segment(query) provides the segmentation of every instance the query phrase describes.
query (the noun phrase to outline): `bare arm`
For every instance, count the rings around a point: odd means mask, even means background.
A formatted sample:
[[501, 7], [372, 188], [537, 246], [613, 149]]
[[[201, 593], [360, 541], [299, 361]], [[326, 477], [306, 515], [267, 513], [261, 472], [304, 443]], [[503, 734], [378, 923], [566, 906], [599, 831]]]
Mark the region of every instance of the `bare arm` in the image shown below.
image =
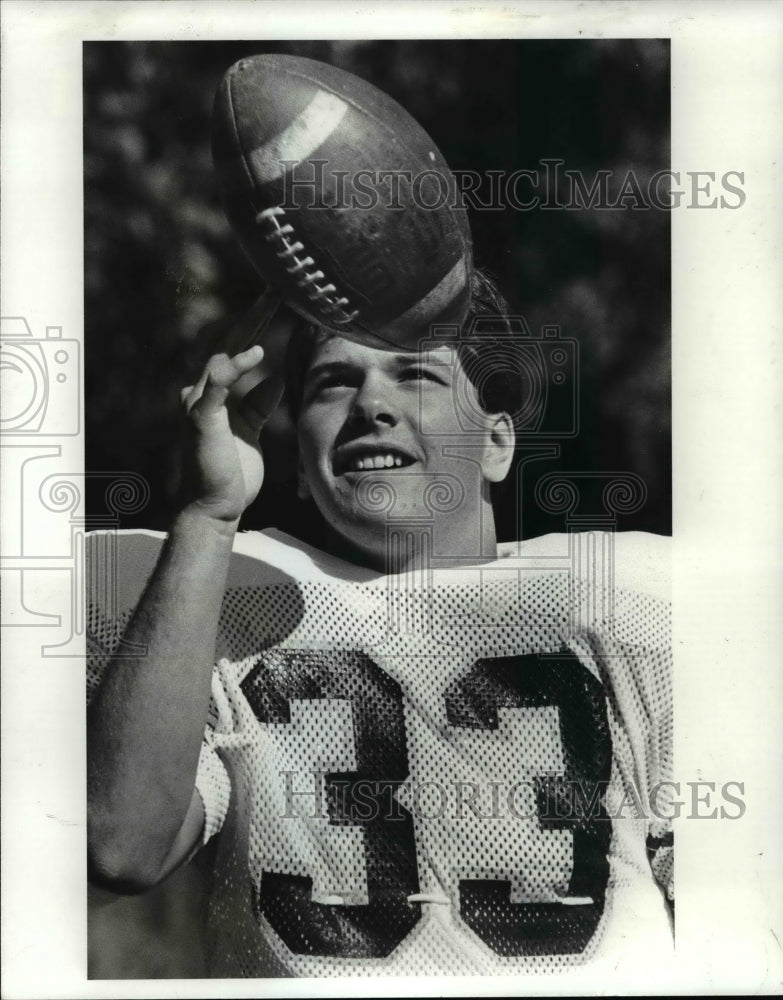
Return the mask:
[[209, 702], [210, 684], [219, 615], [233, 541], [241, 513], [258, 492], [263, 478], [263, 464], [258, 446], [259, 429], [280, 396], [279, 380], [262, 383], [236, 406], [226, 405], [230, 388], [259, 362], [263, 352], [255, 348], [231, 359], [222, 354], [211, 358], [198, 384], [183, 391], [183, 403], [189, 418], [189, 441], [185, 456], [188, 491], [180, 514], [175, 519], [157, 565], [125, 634], [126, 641], [146, 648], [145, 656], [115, 656], [91, 705], [88, 723], [88, 849], [92, 879], [125, 891], [137, 891], [155, 884], [186, 858], [199, 839], [205, 817], [194, 783]]

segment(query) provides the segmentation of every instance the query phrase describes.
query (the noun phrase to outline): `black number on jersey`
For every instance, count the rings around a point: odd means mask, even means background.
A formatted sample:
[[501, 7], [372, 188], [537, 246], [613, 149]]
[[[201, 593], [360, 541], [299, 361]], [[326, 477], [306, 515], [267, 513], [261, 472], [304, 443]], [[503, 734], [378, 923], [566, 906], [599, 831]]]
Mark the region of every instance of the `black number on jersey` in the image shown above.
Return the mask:
[[[419, 888], [413, 819], [400, 805], [392, 816], [389, 806], [395, 791], [410, 777], [401, 687], [368, 657], [357, 651], [277, 651], [265, 655], [242, 683], [242, 690], [260, 723], [289, 723], [292, 700], [343, 699], [352, 704], [357, 770], [325, 775], [328, 816], [331, 824], [363, 826], [368, 895], [366, 905], [344, 905], [312, 902], [313, 878], [265, 871], [253, 890], [256, 913], [264, 916], [292, 953], [349, 958], [380, 958], [391, 954], [421, 918], [421, 904], [407, 901]], [[461, 729], [498, 729], [500, 708], [556, 707], [565, 768], [559, 775], [539, 775], [535, 781], [539, 828], [572, 831], [573, 869], [562, 902], [511, 902], [511, 882], [500, 877], [459, 881], [460, 919], [499, 956], [539, 956], [582, 953], [594, 934], [603, 913], [608, 879], [611, 826], [603, 798], [611, 775], [611, 745], [603, 685], [574, 657], [566, 653], [556, 658], [531, 655], [478, 660], [445, 692], [448, 725]], [[345, 792], [361, 782], [364, 792], [373, 787], [380, 799], [367, 820]]]
[[[582, 953], [592, 937], [603, 912], [609, 872], [608, 854], [612, 831], [604, 799], [611, 772], [611, 746], [603, 685], [570, 654], [554, 659], [532, 655], [478, 660], [445, 694], [448, 723], [459, 728], [498, 729], [498, 708], [557, 707], [565, 766], [563, 774], [541, 776], [535, 780], [537, 810], [541, 829], [572, 831], [573, 868], [563, 902], [511, 902], [511, 881], [492, 879], [461, 880], [459, 884], [460, 917], [496, 953], [503, 956], [535, 956]], [[531, 863], [545, 868], [547, 859], [532, 859]]]
[[[378, 958], [391, 954], [421, 918], [421, 904], [408, 902], [407, 897], [419, 890], [413, 822], [410, 814], [399, 806], [390, 816], [389, 802], [409, 773], [402, 693], [399, 685], [364, 654], [357, 652], [279, 651], [264, 658], [242, 682], [242, 690], [259, 720], [265, 723], [290, 723], [290, 704], [292, 700], [339, 699], [352, 703], [357, 771], [325, 775], [326, 799], [330, 824], [363, 826], [368, 898], [366, 905], [335, 905], [312, 902], [312, 878], [264, 871], [260, 887], [254, 887], [254, 904], [294, 954], [364, 958]], [[362, 789], [362, 800], [352, 801], [351, 789]], [[381, 801], [367, 804], [367, 792], [376, 793]]]

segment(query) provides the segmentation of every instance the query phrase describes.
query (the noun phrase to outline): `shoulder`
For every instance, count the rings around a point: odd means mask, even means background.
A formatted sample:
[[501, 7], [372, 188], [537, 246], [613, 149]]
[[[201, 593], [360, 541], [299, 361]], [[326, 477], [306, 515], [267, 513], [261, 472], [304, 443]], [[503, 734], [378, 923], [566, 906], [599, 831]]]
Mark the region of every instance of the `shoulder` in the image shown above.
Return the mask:
[[102, 529], [88, 532], [85, 537], [88, 551], [110, 550], [124, 555], [130, 560], [138, 559], [142, 560], [151, 555], [155, 558], [166, 538], [166, 533], [149, 529]]
[[671, 575], [672, 541], [670, 537], [640, 531], [626, 532], [597, 531], [593, 532], [552, 533], [520, 542], [505, 543], [499, 547], [499, 556], [539, 571], [568, 569], [575, 576], [595, 579], [596, 573], [600, 573], [600, 579], [618, 589], [645, 595], [668, 603], [671, 599]]
[[621, 532], [614, 534], [614, 582], [616, 587], [656, 598], [667, 603], [671, 601], [672, 538], [644, 532]]
[[[294, 581], [355, 581], [376, 575], [321, 552], [272, 527], [261, 531], [240, 531], [235, 538], [226, 583], [226, 589], [285, 584]], [[155, 567], [167, 537], [165, 532], [144, 529], [116, 530], [91, 531], [86, 537], [86, 575], [89, 588], [100, 590], [110, 579], [121, 606], [135, 605]]]

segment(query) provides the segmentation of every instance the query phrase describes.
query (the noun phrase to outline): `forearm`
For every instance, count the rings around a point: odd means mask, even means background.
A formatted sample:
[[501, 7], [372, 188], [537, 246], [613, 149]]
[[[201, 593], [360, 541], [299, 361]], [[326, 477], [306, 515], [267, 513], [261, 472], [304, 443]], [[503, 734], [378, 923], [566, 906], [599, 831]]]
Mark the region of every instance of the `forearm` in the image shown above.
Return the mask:
[[188, 814], [207, 713], [219, 615], [236, 524], [214, 521], [192, 506], [175, 520], [154, 572], [123, 638], [121, 650], [113, 659], [90, 708], [88, 724], [88, 841], [92, 867], [101, 877], [130, 883], [154, 881]]

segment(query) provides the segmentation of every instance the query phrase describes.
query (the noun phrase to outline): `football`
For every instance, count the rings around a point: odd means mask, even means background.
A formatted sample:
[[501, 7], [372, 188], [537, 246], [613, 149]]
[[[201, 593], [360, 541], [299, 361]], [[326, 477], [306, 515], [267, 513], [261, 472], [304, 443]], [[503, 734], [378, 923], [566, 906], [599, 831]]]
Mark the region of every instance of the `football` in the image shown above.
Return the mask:
[[359, 341], [411, 350], [430, 335], [431, 324], [461, 324], [468, 311], [472, 263], [471, 238], [467, 215], [453, 174], [429, 135], [396, 101], [359, 77], [319, 61], [287, 55], [267, 54], [241, 59], [226, 72], [215, 97], [212, 140], [214, 163], [224, 209], [235, 234], [256, 270], [278, 295], [307, 320]]

